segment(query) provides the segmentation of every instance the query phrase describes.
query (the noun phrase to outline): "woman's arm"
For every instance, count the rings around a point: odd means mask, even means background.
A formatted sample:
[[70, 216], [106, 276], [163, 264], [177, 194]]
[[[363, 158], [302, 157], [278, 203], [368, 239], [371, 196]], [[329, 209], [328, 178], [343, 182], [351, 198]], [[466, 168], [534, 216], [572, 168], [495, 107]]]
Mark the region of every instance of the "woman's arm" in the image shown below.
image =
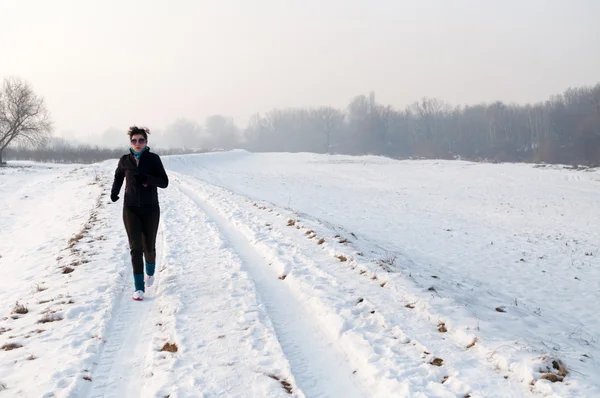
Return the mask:
[[111, 191], [111, 199], [114, 203], [115, 202], [119, 199], [118, 195], [121, 189], [123, 182], [124, 178], [124, 174], [123, 170], [121, 166], [121, 159], [120, 159], [116, 169], [115, 171], [114, 178]]
[[149, 185], [153, 185], [160, 188], [167, 188], [169, 182], [168, 177], [165, 170], [160, 157], [156, 154], [156, 165], [155, 174], [153, 175], [147, 174], [147, 182]]

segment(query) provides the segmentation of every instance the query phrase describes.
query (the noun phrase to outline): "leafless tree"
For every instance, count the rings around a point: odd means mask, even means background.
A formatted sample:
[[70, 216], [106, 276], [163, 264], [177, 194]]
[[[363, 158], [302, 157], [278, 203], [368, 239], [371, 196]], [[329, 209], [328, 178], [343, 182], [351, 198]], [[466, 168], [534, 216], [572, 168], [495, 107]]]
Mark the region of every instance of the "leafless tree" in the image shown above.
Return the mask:
[[324, 106], [310, 110], [310, 117], [314, 125], [318, 130], [322, 131], [326, 138], [325, 149], [326, 154], [331, 152], [333, 134], [338, 131], [343, 127], [344, 119], [344, 114], [340, 110], [330, 106]]
[[239, 140], [238, 136], [239, 134], [238, 129], [233, 120], [233, 118], [220, 115], [212, 115], [205, 120], [205, 130], [208, 135], [211, 146], [215, 148], [228, 149], [235, 148]]
[[49, 113], [42, 98], [36, 95], [29, 84], [17, 78], [6, 78], [0, 90], [0, 165], [2, 162], [2, 154], [9, 145], [13, 144], [17, 144], [34, 147], [45, 143], [51, 136], [53, 126]]

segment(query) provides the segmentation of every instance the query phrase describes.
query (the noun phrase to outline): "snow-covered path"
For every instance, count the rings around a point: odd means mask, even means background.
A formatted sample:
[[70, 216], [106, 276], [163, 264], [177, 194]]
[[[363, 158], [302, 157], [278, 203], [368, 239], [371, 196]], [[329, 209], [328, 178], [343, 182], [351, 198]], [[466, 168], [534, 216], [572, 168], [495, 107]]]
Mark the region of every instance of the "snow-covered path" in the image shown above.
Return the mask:
[[[0, 266], [7, 275], [0, 283], [0, 348], [0, 396], [49, 397], [339, 397], [459, 397], [598, 396], [600, 384], [593, 376], [599, 371], [598, 319], [587, 317], [594, 309], [580, 305], [600, 299], [596, 285], [599, 246], [583, 232], [590, 224], [574, 214], [593, 214], [596, 173], [537, 169], [524, 165], [473, 165], [462, 162], [395, 162], [380, 158], [324, 157], [317, 155], [255, 155], [237, 152], [163, 158], [172, 183], [160, 192], [161, 220], [158, 242], [157, 278], [143, 302], [131, 301], [132, 283], [131, 267], [121, 215], [122, 202], [110, 203], [107, 197], [115, 162], [89, 166], [40, 166], [0, 169]], [[516, 253], [523, 258], [521, 275], [507, 259]], [[458, 177], [473, 181], [468, 191], [456, 187]]]
[[[164, 259], [156, 264], [160, 269], [157, 279], [157, 307], [152, 321], [156, 325], [153, 343], [155, 353], [149, 371], [152, 377], [144, 387], [142, 396], [194, 397], [199, 396], [259, 396], [280, 397], [289, 396], [288, 391], [299, 398], [304, 396], [297, 386], [285, 356], [278, 342], [269, 316], [258, 296], [253, 282], [238, 254], [237, 248], [229, 243], [221, 232], [220, 226], [205, 213], [194, 197], [180, 187], [173, 174], [171, 186], [164, 196], [161, 207], [164, 213], [161, 221], [164, 229]], [[166, 343], [175, 347], [176, 353], [162, 351]]]
[[[291, 228], [286, 225], [287, 217], [270, 209], [261, 209], [244, 197], [196, 179], [181, 175], [176, 178], [190, 196], [196, 196], [195, 202], [218, 220], [226, 235], [234, 235], [229, 239], [241, 253], [252, 253], [245, 260], [256, 282], [259, 292], [281, 302], [269, 313], [274, 320], [277, 329], [277, 319], [281, 319], [280, 305], [298, 317], [303, 312], [309, 312], [301, 321], [319, 327], [319, 331], [307, 331], [310, 340], [326, 334], [330, 345], [346, 353], [346, 359], [355, 372], [353, 379], [359, 379], [369, 390], [368, 396], [434, 396], [505, 396], [507, 389], [513, 389], [512, 396], [521, 396], [520, 388], [492, 371], [487, 363], [480, 362], [477, 357], [465, 352], [464, 348], [444, 340], [436, 330], [409, 312], [403, 305], [390, 305], [389, 300], [402, 303], [402, 297], [394, 295], [344, 269], [327, 270], [326, 264], [335, 264], [334, 258], [324, 252], [325, 245], [319, 246], [305, 238], [305, 228]], [[306, 355], [299, 370], [321, 368], [326, 373], [340, 366], [326, 363], [321, 355]], [[284, 332], [279, 339], [300, 385], [303, 374], [296, 371], [294, 353], [285, 352], [289, 341]], [[282, 319], [284, 327], [306, 331], [306, 326], [296, 325], [293, 319]], [[442, 370], [428, 363], [441, 356], [446, 362]], [[343, 394], [327, 394], [324, 396], [348, 396], [350, 392]], [[309, 396], [315, 396], [311, 391], [302, 390]], [[297, 310], [291, 304], [299, 305]]]
[[[115, 299], [116, 303], [110, 315], [110, 321], [104, 337], [106, 344], [102, 346], [92, 375], [91, 392], [81, 391], [82, 396], [88, 395], [95, 398], [106, 397], [134, 397], [140, 394], [140, 385], [145, 378], [145, 371], [149, 354], [151, 354], [151, 321], [155, 311], [156, 296], [152, 288], [148, 288], [143, 302], [139, 303], [132, 300], [130, 287], [133, 283], [133, 276], [125, 271], [124, 283], [121, 291]], [[125, 245], [124, 248], [125, 252], [122, 256], [124, 270], [130, 267], [130, 259]], [[157, 252], [159, 256], [163, 253], [161, 241], [163, 234], [162, 227], [157, 237]], [[159, 258], [158, 262], [162, 263], [162, 258]]]
[[219, 213], [195, 194], [187, 185], [177, 182], [177, 188], [189, 197], [205, 213], [216, 223], [223, 237], [243, 263], [243, 268], [247, 271], [256, 287], [259, 298], [266, 311], [268, 316], [274, 327], [278, 340], [287, 359], [290, 363], [295, 379], [303, 393], [309, 397], [367, 397], [368, 393], [353, 374], [352, 370], [343, 353], [326, 337], [304, 305], [295, 298], [280, 281], [272, 270], [269, 270], [266, 261], [247, 239]]

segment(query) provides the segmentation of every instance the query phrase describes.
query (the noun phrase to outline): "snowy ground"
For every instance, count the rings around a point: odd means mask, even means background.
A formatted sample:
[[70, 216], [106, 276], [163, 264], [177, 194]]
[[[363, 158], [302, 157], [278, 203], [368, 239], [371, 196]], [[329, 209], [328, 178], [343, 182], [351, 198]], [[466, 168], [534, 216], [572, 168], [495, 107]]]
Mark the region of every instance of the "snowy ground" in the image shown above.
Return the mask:
[[227, 153], [163, 157], [172, 184], [160, 193], [162, 215], [158, 241], [157, 281], [142, 303], [131, 300], [132, 276], [121, 215], [122, 202], [109, 203], [107, 195], [116, 161], [89, 166], [58, 166], [15, 163], [0, 172], [0, 300], [0, 396], [47, 397], [204, 397], [223, 396], [442, 397], [599, 396], [600, 323], [594, 305], [600, 298], [597, 192], [600, 176], [597, 172], [525, 165], [492, 165], [444, 161], [395, 161], [374, 157], [325, 156], [306, 154], [254, 154], [238, 151]]

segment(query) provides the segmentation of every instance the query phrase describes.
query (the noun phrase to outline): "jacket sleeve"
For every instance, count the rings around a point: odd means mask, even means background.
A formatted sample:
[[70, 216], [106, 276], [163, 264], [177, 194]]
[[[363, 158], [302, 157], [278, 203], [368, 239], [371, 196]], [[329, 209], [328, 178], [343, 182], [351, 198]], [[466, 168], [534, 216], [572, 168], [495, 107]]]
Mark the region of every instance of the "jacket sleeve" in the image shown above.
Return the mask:
[[121, 166], [121, 159], [120, 159], [116, 169], [115, 171], [114, 178], [111, 191], [111, 195], [118, 195], [120, 191], [125, 177], [123, 169]]
[[165, 170], [160, 157], [156, 154], [156, 166], [154, 175], [147, 174], [147, 184], [155, 186], [161, 188], [167, 188], [169, 182], [168, 177]]

